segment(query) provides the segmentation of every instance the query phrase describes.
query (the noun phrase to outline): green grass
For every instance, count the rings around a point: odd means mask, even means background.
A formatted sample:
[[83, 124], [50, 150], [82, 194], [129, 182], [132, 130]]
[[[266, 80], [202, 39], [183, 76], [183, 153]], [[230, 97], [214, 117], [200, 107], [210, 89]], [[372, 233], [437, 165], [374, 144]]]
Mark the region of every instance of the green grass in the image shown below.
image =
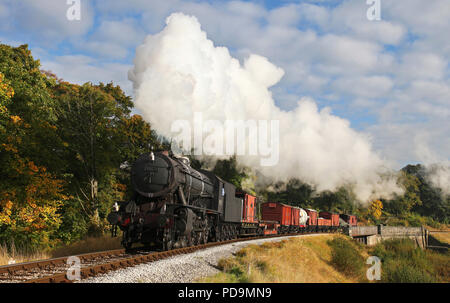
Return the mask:
[[327, 243], [332, 249], [332, 256], [331, 263], [336, 269], [344, 274], [349, 277], [353, 277], [357, 278], [364, 279], [365, 265], [364, 259], [361, 254], [360, 247], [355, 243], [353, 243], [347, 239], [341, 238], [336, 238], [327, 242]]
[[370, 253], [380, 258], [382, 262], [382, 277], [381, 282], [398, 283], [422, 283], [449, 282], [450, 262], [450, 257], [448, 253], [444, 254], [418, 248], [415, 244], [413, 240], [407, 239], [394, 239], [381, 242], [371, 249]]
[[250, 245], [240, 250], [232, 257], [219, 260], [218, 267], [221, 272], [213, 276], [201, 279], [200, 282], [226, 283], [237, 283], [241, 282], [248, 283], [327, 283], [336, 282], [340, 283], [359, 282], [360, 278], [348, 277], [338, 271], [331, 263], [331, 247], [327, 244], [328, 240], [336, 238], [343, 238], [353, 246], [352, 240], [348, 239], [341, 235], [322, 235], [300, 238], [296, 238], [274, 242], [267, 242], [261, 245]]

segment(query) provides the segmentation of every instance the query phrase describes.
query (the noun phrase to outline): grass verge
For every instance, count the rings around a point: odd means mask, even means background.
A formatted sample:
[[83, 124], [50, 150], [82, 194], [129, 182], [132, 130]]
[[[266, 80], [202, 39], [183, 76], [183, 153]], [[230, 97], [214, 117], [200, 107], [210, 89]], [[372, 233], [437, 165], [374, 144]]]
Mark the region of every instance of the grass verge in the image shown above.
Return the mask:
[[7, 247], [4, 245], [0, 244], [0, 265], [4, 265], [16, 263], [21, 263], [51, 258], [47, 252], [33, 251], [12, 245], [11, 247]]
[[417, 247], [412, 239], [394, 239], [384, 241], [369, 249], [371, 254], [379, 257], [382, 262], [382, 269], [381, 282], [398, 283], [417, 283], [450, 282], [450, 253], [440, 253], [428, 250], [423, 250]]
[[365, 265], [365, 260], [362, 254], [363, 247], [356, 242], [351, 241], [347, 238], [337, 237], [333, 239], [328, 241], [327, 244], [332, 248], [332, 254], [331, 263], [337, 270], [345, 275], [345, 276], [354, 278], [360, 281], [365, 281], [365, 274], [366, 270]]
[[124, 248], [121, 245], [121, 238], [117, 237], [113, 238], [109, 236], [104, 236], [102, 237], [90, 237], [72, 244], [61, 247], [56, 249], [51, 252], [51, 257], [58, 257], [69, 256], [87, 253], [109, 250]]
[[109, 236], [105, 236], [101, 237], [90, 237], [71, 244], [62, 246], [51, 251], [43, 251], [35, 250], [31, 251], [14, 245], [10, 247], [0, 244], [0, 265], [6, 265], [12, 263], [20, 263], [59, 257], [71, 256], [81, 254], [122, 248], [120, 243], [121, 241], [120, 237], [112, 238]]
[[234, 257], [223, 259], [219, 261], [218, 266], [222, 271], [216, 275], [199, 280], [199, 282], [227, 283], [231, 282], [272, 283], [317, 283], [340, 282], [358, 282], [359, 278], [355, 275], [346, 275], [337, 270], [332, 264], [333, 250], [327, 242], [334, 239], [345, 239], [342, 241], [349, 241], [343, 235], [334, 235], [307, 236], [275, 242], [267, 242], [261, 245], [250, 245], [238, 251]]

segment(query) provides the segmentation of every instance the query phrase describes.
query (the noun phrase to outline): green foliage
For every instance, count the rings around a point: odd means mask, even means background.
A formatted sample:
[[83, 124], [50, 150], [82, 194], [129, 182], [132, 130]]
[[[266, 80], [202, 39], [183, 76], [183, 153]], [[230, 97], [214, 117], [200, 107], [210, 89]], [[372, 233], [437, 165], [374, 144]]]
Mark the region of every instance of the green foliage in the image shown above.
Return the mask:
[[49, 247], [78, 240], [90, 233], [100, 234], [107, 230], [106, 216], [115, 200], [126, 200], [130, 192], [130, 180], [127, 168], [140, 154], [149, 150], [149, 144], [157, 149], [162, 147], [155, 133], [139, 115], [130, 116], [133, 105], [130, 97], [125, 95], [121, 88], [110, 83], [76, 85], [62, 81], [50, 72], [41, 72], [39, 60], [34, 60], [26, 45], [15, 48], [5, 45], [0, 45], [0, 237], [0, 242], [16, 241], [17, 246], [27, 242], [34, 246]]
[[114, 201], [121, 201], [126, 199], [130, 193], [130, 182], [128, 172], [120, 169], [121, 164], [126, 168], [141, 154], [149, 151], [149, 146], [159, 147], [156, 135], [151, 129], [149, 124], [138, 115], [130, 116], [132, 104], [130, 97], [126, 96], [120, 88], [111, 83], [95, 85], [88, 83], [81, 86], [60, 81], [54, 88], [54, 95], [57, 101], [57, 116], [58, 134], [63, 142], [64, 149], [60, 152], [66, 166], [64, 170], [71, 191], [88, 217], [86, 223], [87, 233], [91, 235], [100, 234], [107, 230], [108, 225], [105, 219]]
[[433, 186], [428, 179], [429, 172], [421, 165], [408, 165], [401, 170], [409, 176], [414, 176], [418, 181], [418, 193], [421, 203], [415, 203], [410, 210], [423, 216], [428, 216], [433, 218], [433, 219], [443, 223], [449, 223], [450, 215], [450, 195], [445, 195], [442, 190]]
[[54, 102], [48, 89], [54, 85], [54, 81], [40, 72], [40, 64], [39, 60], [34, 60], [27, 45], [23, 45], [18, 47], [11, 47], [6, 45], [0, 44], [0, 70], [11, 83], [15, 93], [12, 104], [9, 109], [12, 114], [20, 113], [20, 116], [27, 121], [38, 123], [42, 121], [54, 121], [55, 119], [53, 108]]
[[294, 205], [302, 205], [312, 207], [312, 202], [314, 189], [309, 185], [304, 183], [297, 179], [292, 179], [287, 182], [288, 183], [278, 182], [274, 184], [271, 191], [267, 191], [263, 194], [268, 201], [279, 201], [285, 203], [291, 203]]
[[279, 182], [274, 184], [270, 190], [266, 190], [262, 194], [267, 201], [277, 201], [296, 206], [307, 208], [311, 208], [328, 211], [332, 211], [342, 213], [354, 213], [356, 210], [356, 196], [350, 186], [343, 186], [334, 192], [328, 191], [317, 193], [315, 188], [294, 178], [289, 180], [287, 183]]
[[357, 247], [347, 239], [340, 238], [336, 238], [327, 242], [327, 243], [332, 249], [332, 258], [331, 262], [334, 267], [341, 272], [348, 276], [353, 277], [364, 277], [364, 270], [365, 266], [364, 259], [361, 255]]
[[53, 152], [56, 144], [58, 143], [58, 137], [56, 136], [54, 122], [56, 121], [55, 110], [55, 102], [51, 94], [51, 88], [55, 85], [55, 81], [40, 72], [40, 64], [39, 60], [34, 60], [27, 45], [23, 45], [18, 47], [11, 47], [6, 45], [0, 44], [0, 71], [10, 83], [14, 91], [14, 95], [8, 107], [10, 116], [19, 117], [23, 123], [20, 136], [22, 137], [21, 143], [20, 156], [34, 160], [35, 164], [45, 166], [47, 169], [52, 170], [60, 165], [57, 155]]
[[430, 274], [423, 270], [415, 266], [411, 266], [410, 263], [403, 259], [399, 261], [394, 261], [390, 260], [386, 262], [385, 266], [386, 270], [384, 274], [384, 282], [395, 283], [433, 283], [437, 281], [433, 278]]
[[222, 160], [217, 161], [213, 170], [214, 173], [221, 178], [233, 184], [238, 188], [241, 188], [241, 184], [243, 180], [247, 177], [247, 175], [244, 170], [244, 168], [239, 168], [236, 157], [235, 155], [228, 159]]
[[355, 209], [356, 201], [356, 197], [351, 187], [343, 187], [345, 186], [339, 188], [336, 192], [325, 191], [320, 193], [315, 197], [313, 199], [313, 206], [320, 210], [331, 211], [341, 213], [354, 213]]
[[420, 180], [416, 176], [409, 174], [405, 171], [401, 171], [399, 177], [398, 181], [399, 185], [403, 187], [405, 191], [403, 195], [395, 197], [394, 199], [385, 202], [385, 206], [386, 210], [396, 215], [404, 214], [410, 212], [413, 207], [422, 205], [420, 194]]
[[64, 182], [58, 178], [54, 170], [60, 162], [54, 151], [58, 144], [54, 123], [54, 103], [49, 90], [55, 83], [39, 72], [39, 61], [34, 60], [26, 45], [15, 48], [5, 45], [0, 45], [0, 112], [0, 216], [0, 241], [10, 246], [13, 242], [22, 247], [33, 249], [40, 246], [51, 247], [56, 243], [56, 233], [61, 222], [61, 216], [59, 212], [61, 205], [70, 197], [63, 193]]
[[[449, 278], [441, 275], [443, 266], [449, 262], [448, 256], [444, 263], [439, 263], [444, 260], [438, 254], [420, 249], [415, 244], [413, 240], [407, 239], [394, 239], [384, 241], [378, 244], [371, 250], [371, 254], [379, 257], [382, 262], [382, 278], [381, 282], [404, 283], [430, 283], [447, 279]], [[440, 262], [436, 262], [437, 258]]]

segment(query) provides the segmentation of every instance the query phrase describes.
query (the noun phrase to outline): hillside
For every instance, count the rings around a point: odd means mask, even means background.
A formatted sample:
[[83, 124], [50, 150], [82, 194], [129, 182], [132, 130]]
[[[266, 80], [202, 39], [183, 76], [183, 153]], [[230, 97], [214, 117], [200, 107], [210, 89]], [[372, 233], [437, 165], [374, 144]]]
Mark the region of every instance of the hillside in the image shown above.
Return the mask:
[[349, 277], [340, 272], [331, 264], [332, 258], [332, 248], [326, 243], [330, 240], [339, 238], [346, 239], [343, 235], [321, 235], [317, 236], [311, 235], [293, 239], [285, 240], [280, 242], [266, 243], [259, 246], [251, 245], [238, 252], [235, 257], [221, 260], [219, 264], [223, 272], [203, 280], [200, 282], [248, 282], [257, 283], [261, 282], [268, 283], [278, 282], [287, 283], [339, 283], [358, 282], [358, 277]]
[[381, 282], [395, 283], [426, 282], [441, 282], [448, 283], [450, 279], [450, 255], [417, 248], [412, 240], [407, 239], [399, 240], [389, 240], [372, 247], [365, 246], [357, 243], [342, 235], [335, 234], [316, 236], [312, 235], [264, 244], [259, 246], [253, 245], [248, 246], [237, 253], [234, 257], [220, 260], [218, 264], [222, 272], [198, 281], [200, 282], [225, 283], [229, 282], [272, 283], [367, 283], [366, 272], [372, 265], [366, 265], [366, 261], [369, 256], [378, 256], [382, 262], [381, 271]]

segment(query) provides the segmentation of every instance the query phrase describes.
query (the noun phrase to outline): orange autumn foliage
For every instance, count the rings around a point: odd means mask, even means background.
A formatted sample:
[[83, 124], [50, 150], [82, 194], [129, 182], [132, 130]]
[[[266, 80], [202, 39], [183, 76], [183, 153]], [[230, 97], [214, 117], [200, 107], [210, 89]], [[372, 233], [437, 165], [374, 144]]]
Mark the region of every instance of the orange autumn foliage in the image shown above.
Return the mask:
[[0, 185], [0, 225], [2, 229], [2, 238], [13, 241], [17, 241], [40, 246], [51, 246], [50, 234], [61, 225], [61, 216], [58, 212], [64, 200], [70, 198], [63, 194], [63, 182], [53, 177], [45, 167], [38, 165], [26, 156], [22, 147], [24, 128], [26, 128], [21, 117], [9, 113], [8, 106], [11, 102], [14, 92], [0, 72], [0, 151], [2, 155], [2, 181]]

